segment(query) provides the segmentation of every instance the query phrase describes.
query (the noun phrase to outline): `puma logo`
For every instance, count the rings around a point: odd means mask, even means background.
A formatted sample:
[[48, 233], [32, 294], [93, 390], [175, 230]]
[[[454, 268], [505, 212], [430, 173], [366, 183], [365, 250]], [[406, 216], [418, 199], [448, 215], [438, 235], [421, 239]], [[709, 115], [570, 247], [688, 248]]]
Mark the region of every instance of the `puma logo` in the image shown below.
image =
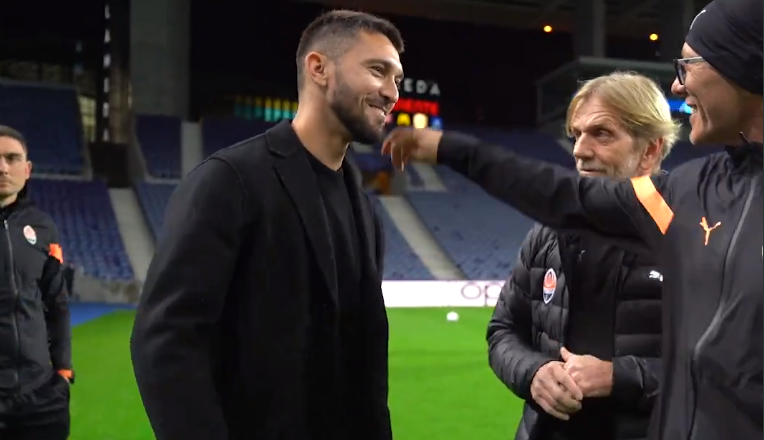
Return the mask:
[[701, 222], [699, 223], [705, 232], [705, 238], [704, 245], [707, 246], [709, 241], [710, 235], [712, 231], [721, 225], [721, 222], [717, 222], [713, 227], [709, 227], [707, 221], [705, 217], [702, 217]]

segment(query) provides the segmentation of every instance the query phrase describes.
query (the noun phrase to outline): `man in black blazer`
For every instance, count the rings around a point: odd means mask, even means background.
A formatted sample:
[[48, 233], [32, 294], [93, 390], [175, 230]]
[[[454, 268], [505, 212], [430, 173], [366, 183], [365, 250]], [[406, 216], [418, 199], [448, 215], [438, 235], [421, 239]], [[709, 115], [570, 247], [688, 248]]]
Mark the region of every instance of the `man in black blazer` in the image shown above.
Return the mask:
[[389, 22], [367, 14], [337, 10], [322, 15], [305, 30], [297, 51], [299, 110], [293, 122], [284, 121], [266, 133], [215, 153], [190, 173], [173, 194], [166, 213], [164, 238], [159, 242], [144, 285], [130, 344], [137, 384], [157, 440], [311, 440], [388, 440], [392, 438], [388, 405], [388, 325], [381, 288], [383, 248], [382, 226], [360, 185], [360, 173], [344, 155], [350, 141], [373, 143], [382, 138], [385, 119], [397, 100], [402, 71], [399, 55], [404, 47], [398, 30]]

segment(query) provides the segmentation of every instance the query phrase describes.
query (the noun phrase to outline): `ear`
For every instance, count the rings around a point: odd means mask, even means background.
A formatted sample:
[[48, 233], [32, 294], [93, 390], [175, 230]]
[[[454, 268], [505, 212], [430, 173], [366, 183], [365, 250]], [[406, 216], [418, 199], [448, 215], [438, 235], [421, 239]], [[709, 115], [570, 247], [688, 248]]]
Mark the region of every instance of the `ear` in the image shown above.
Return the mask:
[[320, 87], [326, 87], [328, 84], [328, 75], [330, 72], [330, 59], [324, 55], [317, 52], [309, 52], [304, 59], [305, 74], [311, 81]]
[[645, 174], [650, 174], [659, 166], [661, 159], [664, 143], [664, 138], [658, 138], [660, 139], [651, 140], [647, 145], [640, 159], [639, 169]]
[[31, 161], [27, 161], [26, 168], [26, 178], [28, 179], [30, 178], [33, 165]]

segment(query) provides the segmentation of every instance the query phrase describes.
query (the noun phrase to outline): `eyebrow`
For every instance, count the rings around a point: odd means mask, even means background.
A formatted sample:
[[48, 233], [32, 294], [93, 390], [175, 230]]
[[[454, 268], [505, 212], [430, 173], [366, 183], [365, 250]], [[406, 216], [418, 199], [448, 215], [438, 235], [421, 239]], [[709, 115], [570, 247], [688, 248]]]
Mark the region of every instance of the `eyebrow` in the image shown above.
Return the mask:
[[579, 124], [570, 124], [571, 131], [590, 131], [599, 130], [614, 131], [615, 127], [613, 123], [608, 121], [597, 121], [591, 124], [585, 125], [586, 130], [583, 130]]

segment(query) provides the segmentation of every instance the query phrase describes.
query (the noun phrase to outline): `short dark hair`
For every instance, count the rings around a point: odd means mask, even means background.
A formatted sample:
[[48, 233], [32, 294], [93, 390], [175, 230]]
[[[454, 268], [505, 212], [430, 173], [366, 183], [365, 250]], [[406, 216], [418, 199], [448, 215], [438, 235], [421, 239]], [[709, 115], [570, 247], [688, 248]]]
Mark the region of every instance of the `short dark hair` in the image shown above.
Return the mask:
[[4, 125], [0, 125], [0, 138], [7, 137], [15, 140], [19, 142], [24, 150], [26, 154], [28, 151], [26, 139], [24, 137], [19, 131], [12, 128]]
[[367, 13], [349, 10], [334, 10], [322, 14], [309, 24], [303, 32], [297, 49], [296, 58], [298, 85], [298, 92], [302, 87], [304, 72], [303, 62], [306, 55], [313, 50], [318, 50], [333, 58], [340, 56], [349, 48], [349, 43], [358, 33], [363, 32], [382, 34], [389, 39], [399, 54], [404, 52], [404, 43], [399, 30], [388, 20]]

